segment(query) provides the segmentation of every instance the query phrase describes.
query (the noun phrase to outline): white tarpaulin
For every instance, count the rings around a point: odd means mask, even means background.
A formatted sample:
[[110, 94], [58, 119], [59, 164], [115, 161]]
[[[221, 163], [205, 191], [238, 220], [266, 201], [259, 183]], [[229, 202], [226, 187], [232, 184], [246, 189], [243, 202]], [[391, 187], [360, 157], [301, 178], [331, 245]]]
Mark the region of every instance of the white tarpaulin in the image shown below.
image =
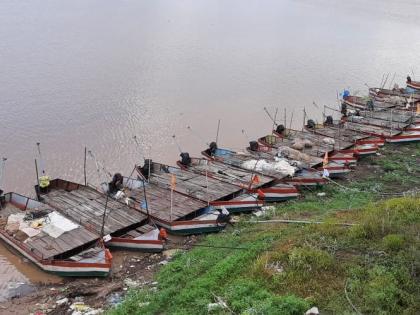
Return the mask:
[[268, 162], [266, 160], [262, 159], [260, 160], [250, 160], [243, 162], [242, 167], [251, 170], [271, 172], [276, 171], [274, 172], [279, 172], [285, 175], [292, 176], [295, 174], [296, 168], [290, 165], [286, 160], [282, 159], [276, 159], [276, 161], [272, 161]]
[[70, 231], [79, 227], [79, 226], [66, 218], [55, 211], [48, 214], [48, 217], [42, 230], [49, 235], [54, 238], [56, 238], [68, 231]]

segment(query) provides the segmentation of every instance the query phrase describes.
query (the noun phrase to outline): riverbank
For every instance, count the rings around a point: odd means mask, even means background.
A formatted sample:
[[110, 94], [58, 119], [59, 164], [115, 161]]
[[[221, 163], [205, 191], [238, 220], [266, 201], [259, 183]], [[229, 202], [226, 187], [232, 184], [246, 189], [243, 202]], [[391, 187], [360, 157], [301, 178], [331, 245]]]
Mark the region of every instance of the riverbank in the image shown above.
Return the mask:
[[[281, 204], [272, 212], [265, 215], [264, 219], [300, 219], [326, 222], [320, 225], [288, 224], [256, 224], [248, 222], [256, 219], [251, 216], [243, 216], [238, 224], [222, 233], [207, 236], [191, 251], [178, 254], [172, 262], [163, 268], [154, 276], [157, 287], [132, 290], [123, 303], [116, 308], [109, 310], [109, 314], [203, 314], [209, 312], [217, 314], [301, 314], [314, 305], [324, 313], [376, 313], [382, 311], [393, 313], [403, 312], [416, 314], [420, 309], [418, 267], [415, 257], [419, 250], [417, 232], [420, 226], [420, 199], [410, 191], [420, 187], [420, 144], [410, 144], [398, 146], [385, 146], [378, 155], [365, 158], [348, 178], [331, 184], [324, 188], [305, 193], [302, 199]], [[355, 226], [342, 226], [335, 223], [351, 223]]]
[[[34, 293], [0, 304], [0, 314], [67, 314], [72, 305], [81, 309], [108, 310], [110, 314], [134, 314], [141, 309], [142, 314], [161, 313], [170, 314], [207, 313], [209, 303], [215, 303], [220, 299], [226, 302], [227, 308], [218, 309], [218, 305], [214, 304], [214, 314], [235, 313], [259, 311], [269, 315], [276, 310], [292, 313], [314, 305], [326, 312], [352, 312], [351, 307], [347, 300], [344, 288], [347, 280], [346, 289], [351, 301], [363, 310], [370, 310], [374, 302], [403, 304], [404, 310], [417, 310], [418, 306], [409, 302], [419, 300], [412, 290], [417, 288], [408, 274], [400, 273], [391, 277], [389, 269], [381, 269], [383, 265], [406, 270], [412, 261], [400, 252], [412, 253], [410, 248], [416, 249], [411, 232], [412, 224], [418, 225], [418, 217], [410, 218], [413, 223], [398, 219], [387, 235], [378, 235], [371, 239], [364, 239], [356, 227], [344, 227], [333, 225], [340, 222], [360, 223], [373, 218], [378, 222], [384, 217], [382, 212], [371, 214], [376, 207], [369, 206], [381, 200], [398, 197], [403, 193], [420, 187], [420, 144], [387, 145], [380, 150], [380, 154], [362, 159], [355, 170], [346, 178], [312, 191], [306, 191], [300, 199], [279, 204], [274, 211], [267, 212], [257, 219], [303, 219], [310, 221], [327, 221], [326, 225], [256, 224], [247, 221], [257, 220], [251, 215], [238, 217], [239, 222], [222, 233], [200, 237], [180, 238], [171, 238], [168, 252], [161, 254], [143, 254], [132, 252], [115, 252], [112, 276], [105, 279], [64, 279], [61, 284], [38, 286]], [[382, 301], [381, 296], [386, 293], [374, 289], [381, 286], [382, 281], [386, 281], [386, 287], [393, 283], [396, 291], [392, 293], [392, 301]], [[404, 207], [414, 207], [413, 212], [419, 216], [419, 199], [391, 201], [385, 208], [401, 202]], [[372, 299], [366, 302], [360, 296], [366, 296], [366, 289], [372, 294]], [[401, 276], [405, 276], [407, 287], [400, 287]], [[405, 216], [397, 209], [398, 216]], [[181, 249], [174, 257], [175, 249]]]

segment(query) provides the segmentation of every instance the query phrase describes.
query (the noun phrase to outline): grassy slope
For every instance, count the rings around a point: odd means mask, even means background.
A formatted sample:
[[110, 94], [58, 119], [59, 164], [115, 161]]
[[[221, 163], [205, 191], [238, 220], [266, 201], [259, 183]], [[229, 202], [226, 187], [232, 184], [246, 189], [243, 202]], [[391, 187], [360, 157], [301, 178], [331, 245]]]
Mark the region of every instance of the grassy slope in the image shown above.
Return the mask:
[[[214, 310], [213, 314], [277, 314], [301, 314], [311, 306], [316, 305], [325, 313], [351, 314], [355, 312], [348, 301], [344, 292], [361, 313], [401, 313], [412, 314], [420, 312], [419, 261], [420, 200], [416, 198], [402, 198], [385, 201], [377, 201], [384, 197], [380, 193], [400, 192], [420, 187], [420, 144], [402, 146], [389, 146], [382, 150], [382, 156], [366, 159], [350, 180], [338, 182], [344, 187], [333, 184], [313, 192], [305, 192], [305, 198], [279, 205], [271, 218], [291, 218], [322, 219], [327, 223], [320, 225], [293, 225], [240, 223], [222, 233], [204, 237], [200, 245], [230, 248], [196, 247], [192, 250], [180, 254], [169, 264], [163, 267], [155, 277], [159, 284], [157, 291], [147, 289], [131, 291], [123, 304], [108, 313], [112, 314], [207, 314], [207, 304], [215, 301], [215, 296], [221, 297], [228, 305], [231, 310]], [[335, 222], [353, 222], [361, 224], [350, 228], [334, 225]], [[324, 197], [317, 196], [318, 192], [326, 192]], [[139, 304], [148, 301], [147, 305]]]

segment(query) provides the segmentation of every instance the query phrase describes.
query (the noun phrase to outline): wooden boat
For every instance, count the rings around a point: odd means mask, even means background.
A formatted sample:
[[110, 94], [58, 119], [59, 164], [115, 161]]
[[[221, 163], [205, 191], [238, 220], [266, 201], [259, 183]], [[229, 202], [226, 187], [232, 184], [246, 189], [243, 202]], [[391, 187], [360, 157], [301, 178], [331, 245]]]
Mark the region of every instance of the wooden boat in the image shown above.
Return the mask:
[[[262, 158], [271, 159], [278, 157], [288, 158], [291, 161], [296, 161], [303, 164], [303, 169], [308, 172], [317, 171], [317, 173], [307, 174], [303, 173], [302, 177], [308, 176], [311, 177], [314, 175], [318, 177], [318, 170], [324, 173], [325, 169], [331, 178], [336, 177], [340, 177], [350, 172], [350, 168], [343, 163], [329, 160], [326, 164], [323, 160], [324, 159], [317, 156], [310, 155], [304, 152], [291, 148], [290, 145], [286, 142], [282, 145], [275, 147], [266, 145], [257, 142], [258, 146], [252, 150], [253, 154], [256, 154]], [[272, 141], [272, 139], [268, 139], [264, 141]], [[299, 177], [294, 177], [298, 180], [299, 180]], [[310, 185], [308, 182], [304, 185]], [[326, 181], [322, 174], [322, 179], [324, 179]], [[313, 178], [317, 181], [317, 179]]]
[[87, 276], [107, 276], [111, 269], [112, 257], [108, 250], [104, 248], [103, 243], [96, 234], [70, 220], [48, 206], [30, 198], [14, 193], [8, 193], [0, 197], [0, 238], [9, 245], [42, 270], [62, 276], [82, 277]]
[[161, 187], [153, 183], [138, 179], [124, 177], [125, 194], [135, 203], [130, 203], [130, 206], [139, 211], [150, 216], [154, 223], [168, 230], [171, 234], [186, 235], [216, 232], [223, 230], [226, 226], [226, 223], [219, 220], [220, 213], [207, 203], [199, 199], [190, 197], [175, 191], [172, 194], [167, 188]]
[[401, 106], [406, 107], [408, 101], [411, 106], [420, 101], [420, 93], [411, 93], [407, 91], [407, 90], [403, 88], [399, 89], [395, 89], [373, 88], [369, 88], [369, 95], [379, 101], [390, 103], [394, 103]]
[[378, 137], [382, 137], [386, 142], [394, 143], [409, 142], [413, 142], [420, 141], [420, 131], [405, 131], [393, 130], [382, 127], [371, 125], [361, 124], [354, 122], [349, 121], [345, 121], [343, 124], [344, 128], [369, 135]]
[[[369, 97], [351, 96], [347, 96], [343, 98], [342, 103], [342, 104], [352, 108], [366, 110], [364, 109], [369, 110], [368, 105], [368, 103]], [[387, 109], [396, 107], [396, 105], [394, 104], [383, 102], [378, 101], [374, 102], [374, 109]]]
[[281, 201], [295, 197], [299, 194], [293, 185], [283, 183], [281, 179], [280, 180], [274, 177], [265, 175], [233, 166], [213, 160], [201, 158], [190, 158], [189, 154], [187, 159], [184, 158], [177, 162], [177, 165], [183, 169], [188, 170], [203, 175], [225, 182], [234, 184], [244, 188], [251, 192], [258, 194], [259, 198], [266, 202], [276, 202]]
[[284, 131], [277, 130], [273, 130], [273, 134], [259, 139], [257, 140], [263, 145], [276, 147], [279, 146], [283, 146], [286, 144], [291, 147], [296, 147], [296, 142], [307, 143], [300, 149], [309, 155], [320, 157], [325, 157], [325, 153], [327, 153], [329, 160], [346, 164], [354, 164], [358, 161], [354, 155], [358, 152], [353, 148], [353, 143], [344, 141], [336, 142], [311, 132], [289, 129], [285, 129]]
[[259, 210], [264, 204], [264, 198], [259, 196], [258, 190], [249, 190], [242, 185], [238, 185], [219, 180], [212, 177], [188, 171], [178, 167], [169, 166], [161, 163], [157, 163], [147, 159], [142, 167], [137, 167], [138, 174], [148, 179], [148, 182], [170, 190], [171, 186], [171, 180], [175, 174], [176, 180], [175, 191], [182, 194], [201, 200], [208, 203], [216, 209], [220, 209], [224, 206], [230, 213], [249, 212], [255, 210]]
[[420, 125], [410, 124], [408, 123], [398, 122], [387, 120], [379, 119], [371, 117], [351, 115], [347, 116], [342, 118], [343, 121], [355, 122], [361, 124], [369, 125], [389, 129], [402, 131], [406, 130], [407, 131], [416, 131], [420, 130]]
[[406, 83], [407, 87], [412, 89], [416, 91], [420, 91], [420, 81], [416, 81], [410, 80], [412, 81], [407, 81]]
[[[338, 142], [342, 141], [351, 142], [351, 140], [354, 144], [352, 148], [347, 150], [341, 150], [342, 153], [348, 153], [353, 154], [358, 157], [361, 157], [369, 155], [376, 154], [379, 148], [378, 143], [384, 143], [383, 139], [376, 137], [372, 137], [347, 130], [346, 132], [340, 128], [334, 129], [329, 126], [317, 126], [314, 128], [312, 128], [307, 125], [304, 127], [309, 131], [311, 131], [316, 134], [333, 139]], [[369, 140], [366, 138], [370, 138]]]
[[395, 122], [403, 124], [412, 125], [416, 125], [420, 124], [420, 118], [415, 113], [407, 111], [403, 111], [392, 109], [388, 110], [372, 111], [367, 111], [363, 110], [359, 111], [352, 115], [382, 120]]
[[[36, 190], [41, 201], [56, 209], [57, 211], [93, 232], [97, 235], [110, 235], [109, 240], [104, 244], [108, 247], [137, 250], [147, 252], [159, 252], [163, 250], [163, 241], [158, 238], [159, 230], [155, 227], [148, 224], [148, 217], [126, 205], [109, 198], [104, 194], [91, 187], [60, 179], [55, 179], [50, 182], [47, 192], [40, 192], [37, 185]], [[106, 214], [104, 219], [105, 204], [106, 206]]]
[[[342, 128], [342, 125], [338, 124], [334, 125], [323, 124], [325, 125], [316, 125], [315, 127], [311, 126], [305, 125], [305, 128], [309, 131], [322, 136], [331, 138], [337, 141], [341, 141], [354, 143], [354, 147], [347, 152], [353, 152], [356, 150], [355, 154], [360, 157], [369, 155], [377, 153], [379, 145], [383, 145], [384, 141], [382, 138], [370, 136]], [[342, 150], [342, 152], [346, 152], [346, 150]]]

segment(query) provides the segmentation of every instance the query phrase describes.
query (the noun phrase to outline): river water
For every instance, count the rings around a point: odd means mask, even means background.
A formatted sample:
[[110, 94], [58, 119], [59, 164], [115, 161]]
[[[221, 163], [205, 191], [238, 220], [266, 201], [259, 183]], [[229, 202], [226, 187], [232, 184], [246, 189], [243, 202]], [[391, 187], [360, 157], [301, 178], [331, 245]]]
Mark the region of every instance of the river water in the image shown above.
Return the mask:
[[[263, 110], [264, 105], [272, 112], [279, 107], [279, 120], [283, 120], [286, 108], [288, 125], [293, 115], [292, 126], [301, 128], [304, 106], [311, 118], [321, 119], [320, 110], [312, 104], [337, 106], [336, 94], [346, 88], [358, 94], [366, 92], [365, 83], [372, 86], [379, 85], [384, 74], [389, 74], [388, 82], [403, 84], [407, 73], [420, 77], [419, 57], [420, 47], [420, 2], [416, 0], [357, 0], [347, 1], [325, 0], [220, 1], [212, 0], [147, 1], [127, 0], [118, 2], [93, 0], [54, 1], [50, 0], [1, 0], [0, 8], [0, 156], [8, 157], [2, 189], [32, 195], [35, 181], [34, 159], [37, 155], [35, 142], [40, 142], [45, 167], [50, 176], [83, 181], [83, 152], [86, 145], [111, 173], [118, 171], [126, 174], [146, 157], [173, 164], [180, 154], [172, 136], [176, 134], [176, 139], [182, 150], [198, 155], [207, 142], [216, 139], [217, 119], [221, 119], [219, 145], [238, 149], [244, 147], [247, 141], [270, 131], [272, 125]], [[97, 173], [92, 159], [87, 159], [88, 182], [97, 183], [105, 179], [103, 172]], [[0, 272], [10, 267], [0, 251]], [[139, 148], [133, 141], [134, 134], [139, 138]]]

